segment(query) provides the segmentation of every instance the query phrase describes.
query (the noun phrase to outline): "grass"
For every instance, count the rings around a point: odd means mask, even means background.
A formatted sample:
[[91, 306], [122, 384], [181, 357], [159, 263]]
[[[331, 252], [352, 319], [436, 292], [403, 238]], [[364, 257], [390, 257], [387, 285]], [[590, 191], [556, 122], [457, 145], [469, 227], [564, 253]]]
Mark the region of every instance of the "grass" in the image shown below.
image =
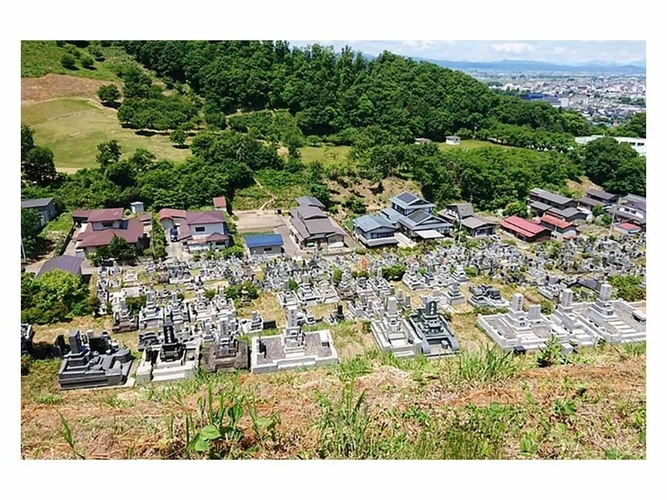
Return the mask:
[[40, 236], [47, 238], [57, 236], [61, 234], [65, 234], [69, 232], [73, 224], [71, 212], [65, 212], [61, 214], [56, 218], [50, 221], [47, 224], [41, 231]]
[[509, 146], [497, 144], [491, 142], [476, 140], [461, 140], [460, 145], [450, 145], [443, 142], [436, 143], [440, 149], [445, 151], [453, 149], [474, 149], [484, 147], [498, 147], [508, 149], [513, 147]]
[[189, 149], [178, 149], [173, 146], [166, 135], [143, 136], [135, 134], [132, 130], [122, 128], [117, 118], [116, 111], [86, 100], [68, 98], [32, 103], [23, 103], [21, 110], [22, 123], [29, 125], [35, 130], [35, 144], [48, 147], [53, 151], [57, 170], [71, 172], [88, 167], [96, 167], [97, 144], [114, 139], [120, 143], [124, 157], [130, 155], [138, 148], [144, 148], [154, 153], [158, 158], [179, 161], [190, 155]]
[[[62, 66], [61, 61], [62, 56], [69, 52], [63, 47], [59, 47], [55, 41], [21, 41], [21, 77], [41, 77], [49, 73], [62, 74], [109, 81], [119, 81], [115, 71], [119, 64], [129, 63], [132, 59], [122, 49], [115, 47], [103, 47], [102, 51], [106, 59], [102, 62], [94, 61], [94, 69], [84, 69], [78, 60], [76, 64], [78, 69], [67, 69]], [[80, 52], [85, 55], [89, 55], [86, 49], [79, 48]]]
[[352, 147], [348, 146], [324, 146], [320, 147], [306, 146], [299, 149], [302, 161], [306, 163], [317, 161], [325, 165], [330, 165], [344, 162], [348, 153]]

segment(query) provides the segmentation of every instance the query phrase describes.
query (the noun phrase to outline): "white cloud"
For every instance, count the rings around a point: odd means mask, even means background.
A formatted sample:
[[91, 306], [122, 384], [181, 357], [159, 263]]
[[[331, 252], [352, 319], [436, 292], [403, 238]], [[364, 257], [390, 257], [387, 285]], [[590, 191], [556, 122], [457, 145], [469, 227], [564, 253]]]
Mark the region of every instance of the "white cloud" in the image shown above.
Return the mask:
[[408, 40], [408, 41], [403, 42], [403, 45], [407, 47], [419, 50], [427, 50], [436, 45], [436, 42], [427, 40], [423, 41]]
[[519, 42], [503, 42], [505, 43], [493, 44], [492, 47], [496, 52], [516, 54], [520, 54], [528, 52], [532, 52], [535, 50], [533, 45], [527, 43]]
[[556, 47], [552, 50], [552, 54], [557, 55], [561, 55], [567, 53], [567, 51], [564, 47], [560, 46], [557, 47]]

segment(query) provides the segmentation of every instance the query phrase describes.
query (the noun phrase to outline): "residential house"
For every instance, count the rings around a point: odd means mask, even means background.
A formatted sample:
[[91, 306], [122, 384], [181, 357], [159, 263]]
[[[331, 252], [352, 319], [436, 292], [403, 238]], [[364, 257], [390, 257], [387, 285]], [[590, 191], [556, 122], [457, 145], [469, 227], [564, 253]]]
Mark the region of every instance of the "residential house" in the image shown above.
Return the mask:
[[75, 237], [75, 249], [77, 256], [86, 256], [101, 247], [107, 246], [115, 236], [122, 238], [128, 243], [135, 246], [139, 251], [148, 247], [150, 242], [142, 221], [137, 218], [129, 219], [123, 218], [123, 208], [111, 208], [109, 209], [93, 210], [89, 211], [87, 217], [83, 218], [81, 213], [77, 214], [82, 218], [81, 229]]
[[44, 263], [34, 278], [37, 278], [50, 271], [57, 269], [62, 270], [79, 277], [83, 276], [81, 267], [84, 260], [82, 257], [66, 255], [63, 255], [49, 260]]
[[629, 222], [623, 222], [614, 225], [613, 230], [621, 234], [626, 235], [630, 235], [639, 233], [642, 229], [640, 227]]
[[38, 199], [26, 199], [21, 201], [21, 207], [23, 208], [36, 210], [40, 219], [40, 227], [44, 227], [47, 223], [56, 217], [57, 213], [56, 207], [53, 198], [42, 198]]
[[317, 199], [310, 197], [302, 197], [297, 200], [298, 206], [290, 210], [291, 233], [299, 245], [303, 248], [312, 247], [322, 245], [327, 245], [332, 248], [340, 247], [344, 246], [344, 240], [345, 232], [327, 216], [319, 206], [324, 206]]
[[179, 227], [185, 220], [187, 216], [187, 212], [185, 210], [181, 210], [168, 208], [164, 208], [158, 212], [158, 217], [161, 225], [164, 230], [170, 230]]
[[214, 197], [213, 199], [213, 203], [214, 209], [224, 211], [222, 212], [227, 211], [227, 201], [225, 196], [222, 196], [218, 197]]
[[495, 234], [498, 223], [475, 214], [471, 203], [457, 203], [448, 205], [443, 211], [437, 213], [449, 222], [466, 230], [470, 236], [474, 238], [483, 237]]
[[441, 238], [449, 233], [452, 227], [452, 224], [440, 216], [433, 213], [435, 205], [419, 197], [407, 192], [404, 192], [390, 199], [391, 207], [383, 209], [380, 214], [390, 221], [397, 229], [411, 238], [432, 239], [437, 238]]
[[510, 216], [500, 222], [500, 227], [507, 232], [520, 239], [529, 242], [537, 242], [550, 240], [551, 235], [551, 231], [547, 228], [517, 216]]
[[387, 245], [396, 245], [398, 241], [395, 237], [395, 227], [389, 220], [384, 217], [373, 215], [364, 215], [354, 220], [354, 237], [368, 247], [375, 247]]
[[285, 252], [283, 246], [284, 242], [280, 234], [270, 233], [265, 234], [251, 235], [244, 236], [249, 255], [278, 255]]
[[615, 203], [619, 196], [601, 190], [593, 189], [589, 189], [584, 197], [578, 200], [579, 207], [588, 210], [592, 210], [596, 206], [604, 207]]
[[606, 207], [605, 210], [616, 219], [619, 220], [629, 222], [640, 227], [645, 228], [646, 224], [646, 197], [629, 194], [619, 199], [617, 204]]
[[576, 224], [581, 224], [585, 222], [588, 215], [585, 211], [577, 210], [578, 201], [539, 188], [531, 189], [529, 194], [530, 198], [529, 202], [529, 206], [533, 214], [540, 216], [548, 212], [551, 215]]
[[223, 213], [217, 209], [212, 211], [190, 212], [186, 212], [185, 220], [178, 225], [178, 240], [183, 242], [189, 252], [196, 252], [214, 249], [225, 248], [229, 246], [230, 240]]
[[576, 226], [572, 223], [554, 216], [546, 212], [539, 220], [539, 225], [540, 225], [550, 230], [552, 238], [559, 240], [566, 239], [576, 238], [578, 234]]

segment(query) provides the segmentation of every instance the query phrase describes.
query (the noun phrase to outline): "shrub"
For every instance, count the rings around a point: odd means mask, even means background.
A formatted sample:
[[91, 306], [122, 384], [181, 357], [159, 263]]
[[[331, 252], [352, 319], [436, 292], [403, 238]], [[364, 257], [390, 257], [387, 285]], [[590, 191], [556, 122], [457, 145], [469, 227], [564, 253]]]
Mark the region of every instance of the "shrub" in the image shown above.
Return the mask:
[[76, 69], [76, 60], [74, 56], [68, 53], [65, 53], [61, 58], [61, 62], [62, 66], [66, 69]]
[[80, 60], [82, 67], [86, 68], [87, 69], [93, 69], [95, 68], [94, 63], [94, 61], [92, 57], [83, 55]]

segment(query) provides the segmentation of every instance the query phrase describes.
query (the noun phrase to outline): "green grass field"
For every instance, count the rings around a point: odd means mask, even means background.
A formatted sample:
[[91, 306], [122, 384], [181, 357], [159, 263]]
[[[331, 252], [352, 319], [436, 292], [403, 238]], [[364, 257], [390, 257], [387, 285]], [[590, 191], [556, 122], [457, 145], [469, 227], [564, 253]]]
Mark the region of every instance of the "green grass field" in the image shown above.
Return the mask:
[[506, 146], [493, 143], [485, 141], [475, 140], [461, 140], [460, 145], [450, 145], [443, 142], [441, 143], [436, 143], [441, 150], [447, 151], [453, 149], [459, 148], [464, 149], [474, 149], [484, 147], [499, 147], [507, 149], [511, 148], [511, 146]]
[[[118, 65], [131, 62], [132, 58], [121, 49], [114, 47], [103, 47], [102, 51], [105, 57], [104, 62], [95, 61], [93, 69], [84, 69], [78, 60], [76, 64], [78, 69], [72, 70], [64, 68], [61, 63], [61, 57], [68, 52], [64, 47], [59, 47], [55, 41], [21, 41], [21, 77], [41, 77], [49, 73], [70, 75], [101, 80], [120, 81], [115, 71]], [[78, 49], [82, 55], [89, 55], [86, 49]]]
[[23, 104], [21, 112], [22, 123], [29, 125], [35, 130], [35, 144], [48, 147], [53, 151], [57, 171], [72, 172], [82, 168], [96, 166], [97, 144], [114, 139], [120, 143], [124, 155], [132, 154], [137, 148], [143, 148], [152, 152], [160, 159], [182, 160], [190, 155], [189, 149], [178, 149], [173, 146], [167, 135], [155, 135], [151, 137], [137, 135], [131, 130], [122, 128], [117, 118], [116, 111], [98, 106], [87, 100], [73, 99], [59, 99], [48, 101]]
[[307, 146], [300, 148], [302, 160], [306, 163], [316, 161], [318, 161], [325, 165], [337, 163], [343, 163], [351, 147], [349, 146], [326, 146], [320, 147]]

